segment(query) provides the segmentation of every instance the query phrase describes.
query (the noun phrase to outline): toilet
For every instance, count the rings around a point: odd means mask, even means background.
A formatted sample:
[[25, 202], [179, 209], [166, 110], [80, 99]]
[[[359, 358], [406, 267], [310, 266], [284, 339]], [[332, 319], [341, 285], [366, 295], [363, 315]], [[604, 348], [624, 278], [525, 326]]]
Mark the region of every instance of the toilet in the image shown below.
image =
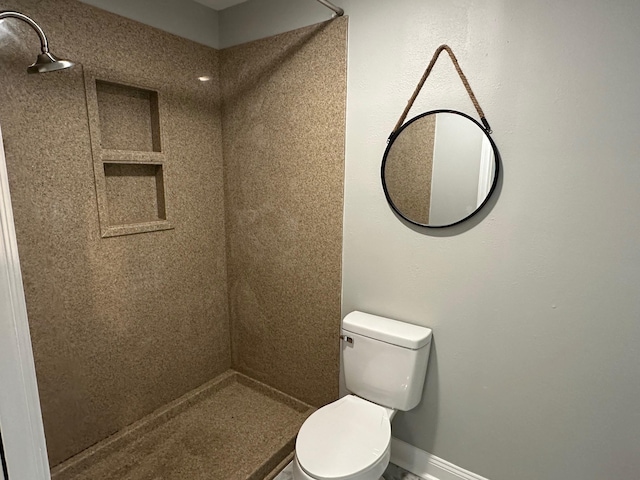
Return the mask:
[[391, 421], [398, 410], [407, 411], [415, 407], [420, 401], [426, 374], [432, 334], [431, 329], [354, 310], [344, 318], [341, 329], [342, 359], [346, 387], [351, 393], [317, 410], [304, 422], [297, 436], [293, 466], [293, 480], [378, 480], [388, 465], [390, 456]]

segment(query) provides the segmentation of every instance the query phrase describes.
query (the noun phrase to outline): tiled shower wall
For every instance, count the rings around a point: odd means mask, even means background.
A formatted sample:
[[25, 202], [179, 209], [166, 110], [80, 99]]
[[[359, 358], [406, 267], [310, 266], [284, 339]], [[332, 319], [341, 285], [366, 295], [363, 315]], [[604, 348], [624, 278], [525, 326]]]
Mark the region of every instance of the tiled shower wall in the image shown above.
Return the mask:
[[221, 56], [228, 254], [230, 317], [232, 328], [233, 363], [235, 368], [308, 403], [321, 407], [338, 396], [340, 301], [346, 83], [346, 44], [347, 20], [343, 18], [223, 50]]
[[[217, 51], [71, 0], [4, 1], [1, 8], [21, 10], [41, 23], [50, 40], [53, 53], [79, 63], [74, 69], [41, 75], [27, 75], [25, 68], [36, 58], [37, 38], [28, 25], [5, 20], [0, 48], [0, 110], [30, 326], [50, 461], [53, 466], [231, 367], [227, 299], [222, 154]], [[134, 79], [137, 84], [159, 86], [165, 122], [166, 180], [166, 202], [174, 230], [105, 238], [100, 235], [83, 73], [98, 68], [106, 74]], [[210, 73], [215, 80], [202, 84], [195, 77]], [[127, 129], [127, 117], [118, 128]]]
[[[2, 8], [22, 11], [40, 22], [50, 38], [52, 51], [79, 64], [73, 69], [44, 75], [26, 75], [38, 49], [34, 33], [27, 25], [14, 21], [3, 22], [0, 41], [0, 111], [23, 277], [50, 461], [53, 466], [221, 373], [232, 366], [310, 403], [321, 404], [337, 396], [340, 269], [344, 124], [344, 75], [346, 23], [335, 23], [261, 41], [223, 53], [71, 0], [24, 0], [2, 2]], [[84, 76], [96, 74], [159, 92], [162, 121], [162, 201], [171, 229], [102, 239], [97, 203], [92, 148]], [[157, 167], [109, 167], [103, 172], [117, 188], [110, 191], [114, 204], [127, 206], [126, 190], [144, 184], [144, 199], [155, 193]], [[239, 81], [224, 97], [226, 126], [222, 128], [219, 60], [224, 56], [224, 73]], [[134, 131], [123, 117], [121, 125], [111, 124], [111, 132], [124, 138]], [[155, 152], [120, 152], [118, 158], [154, 158]], [[196, 80], [202, 74], [213, 77], [208, 83]], [[242, 75], [248, 71], [254, 74], [250, 83]]]

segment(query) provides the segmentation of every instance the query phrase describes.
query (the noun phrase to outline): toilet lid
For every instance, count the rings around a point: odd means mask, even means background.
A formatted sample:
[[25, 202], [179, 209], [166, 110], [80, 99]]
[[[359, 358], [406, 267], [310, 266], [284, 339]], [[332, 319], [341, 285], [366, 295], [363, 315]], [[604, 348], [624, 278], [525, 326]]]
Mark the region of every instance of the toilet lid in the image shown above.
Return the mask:
[[310, 476], [323, 480], [349, 477], [365, 470], [376, 463], [386, 452], [390, 444], [391, 428], [387, 411], [380, 406], [354, 396], [349, 395], [321, 408], [310, 416], [301, 427], [296, 442], [296, 454], [299, 464]]

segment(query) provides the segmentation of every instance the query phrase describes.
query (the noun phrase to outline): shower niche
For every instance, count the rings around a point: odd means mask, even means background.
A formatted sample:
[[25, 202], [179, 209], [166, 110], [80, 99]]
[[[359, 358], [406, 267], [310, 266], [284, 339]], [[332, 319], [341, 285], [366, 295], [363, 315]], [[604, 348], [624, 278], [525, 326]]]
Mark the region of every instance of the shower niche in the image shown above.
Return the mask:
[[165, 190], [166, 186], [166, 154], [162, 131], [161, 95], [157, 88], [136, 85], [124, 79], [97, 72], [85, 71], [87, 103], [101, 237], [109, 237], [172, 229], [172, 224], [168, 221]]

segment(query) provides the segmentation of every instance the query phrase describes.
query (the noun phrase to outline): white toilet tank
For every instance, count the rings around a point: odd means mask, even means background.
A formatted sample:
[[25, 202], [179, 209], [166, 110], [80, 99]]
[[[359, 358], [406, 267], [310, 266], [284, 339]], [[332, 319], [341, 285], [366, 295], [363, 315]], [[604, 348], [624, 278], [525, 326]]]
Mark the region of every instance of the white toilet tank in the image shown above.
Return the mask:
[[426, 374], [432, 334], [431, 329], [375, 315], [354, 311], [347, 315], [342, 322], [342, 354], [346, 386], [349, 391], [363, 398], [380, 405], [403, 411], [412, 410], [420, 401]]

